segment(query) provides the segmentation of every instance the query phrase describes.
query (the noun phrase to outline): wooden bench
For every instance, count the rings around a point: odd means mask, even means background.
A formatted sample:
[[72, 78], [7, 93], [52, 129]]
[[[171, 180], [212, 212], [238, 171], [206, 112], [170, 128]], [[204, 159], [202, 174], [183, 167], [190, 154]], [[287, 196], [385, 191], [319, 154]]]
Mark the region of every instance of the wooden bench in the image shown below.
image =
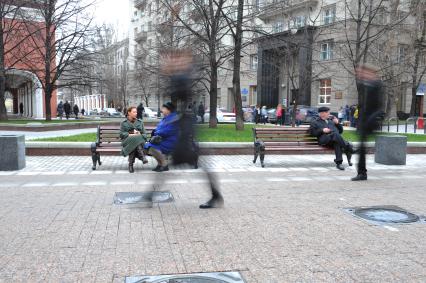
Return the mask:
[[[91, 170], [96, 170], [96, 164], [101, 165], [102, 163], [100, 159], [101, 153], [115, 153], [120, 154], [122, 149], [120, 135], [120, 125], [115, 126], [99, 125], [97, 129], [97, 141], [91, 145], [92, 159], [93, 165]], [[149, 140], [152, 130], [156, 128], [151, 126], [152, 127], [145, 127], [146, 133]]]
[[254, 158], [253, 163], [256, 163], [258, 157], [260, 156], [261, 167], [264, 167], [264, 157], [266, 152], [298, 152], [302, 151], [315, 152], [323, 152], [332, 150], [331, 148], [320, 146], [317, 141], [317, 138], [310, 135], [309, 131], [309, 127], [272, 127], [268, 128], [253, 128], [254, 142]]

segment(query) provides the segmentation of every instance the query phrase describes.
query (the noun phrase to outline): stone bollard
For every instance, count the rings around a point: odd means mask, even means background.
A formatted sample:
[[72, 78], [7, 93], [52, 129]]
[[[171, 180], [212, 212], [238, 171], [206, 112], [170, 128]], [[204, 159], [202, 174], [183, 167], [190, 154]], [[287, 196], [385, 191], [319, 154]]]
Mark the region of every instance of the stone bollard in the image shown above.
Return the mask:
[[24, 168], [26, 164], [25, 153], [25, 135], [0, 135], [0, 171], [10, 171], [19, 170]]
[[378, 163], [388, 165], [406, 165], [407, 141], [407, 136], [387, 135], [377, 135], [375, 141], [375, 162]]

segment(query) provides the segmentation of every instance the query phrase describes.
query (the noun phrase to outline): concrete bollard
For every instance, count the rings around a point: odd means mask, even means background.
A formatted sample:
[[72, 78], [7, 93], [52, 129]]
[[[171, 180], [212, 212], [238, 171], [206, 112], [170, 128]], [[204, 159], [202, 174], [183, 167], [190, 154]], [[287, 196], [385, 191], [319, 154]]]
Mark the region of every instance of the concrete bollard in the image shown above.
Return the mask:
[[375, 141], [375, 162], [386, 165], [406, 165], [407, 141], [407, 136], [385, 135], [377, 135]]
[[0, 135], [0, 171], [10, 171], [19, 170], [25, 168], [26, 164], [25, 153], [25, 135]]

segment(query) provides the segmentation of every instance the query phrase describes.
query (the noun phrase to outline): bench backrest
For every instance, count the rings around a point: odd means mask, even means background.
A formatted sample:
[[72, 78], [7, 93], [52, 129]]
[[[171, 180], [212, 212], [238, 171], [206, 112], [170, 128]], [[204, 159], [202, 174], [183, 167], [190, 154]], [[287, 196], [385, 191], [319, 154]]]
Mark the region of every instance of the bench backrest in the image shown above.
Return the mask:
[[[113, 146], [121, 147], [120, 130], [120, 126], [99, 125], [97, 129], [97, 142], [98, 146], [102, 146], [115, 147]], [[151, 135], [152, 130], [156, 128], [155, 127], [150, 126], [146, 127], [145, 126], [146, 133], [148, 137], [148, 139]]]
[[282, 147], [289, 146], [318, 146], [317, 139], [309, 134], [309, 127], [271, 127], [269, 128], [253, 128], [254, 142], [259, 141], [263, 141], [266, 146], [278, 146]]

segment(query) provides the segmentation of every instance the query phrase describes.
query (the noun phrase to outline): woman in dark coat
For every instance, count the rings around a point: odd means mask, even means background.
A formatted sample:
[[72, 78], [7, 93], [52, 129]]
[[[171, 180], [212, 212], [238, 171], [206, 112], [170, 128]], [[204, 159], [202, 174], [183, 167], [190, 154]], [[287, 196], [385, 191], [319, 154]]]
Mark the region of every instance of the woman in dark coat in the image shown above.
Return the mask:
[[127, 119], [121, 123], [120, 128], [120, 138], [122, 142], [123, 147], [121, 152], [123, 156], [129, 156], [129, 172], [134, 174], [134, 169], [133, 165], [135, 161], [136, 157], [143, 161], [144, 164], [148, 162], [143, 151], [143, 146], [146, 141], [146, 133], [143, 124], [141, 120], [137, 119], [137, 111], [136, 107], [129, 107], [127, 110]]
[[174, 149], [178, 140], [179, 130], [178, 124], [179, 118], [175, 110], [175, 106], [170, 102], [166, 102], [162, 107], [161, 111], [164, 117], [153, 132], [151, 140], [149, 143], [145, 144], [145, 149], [148, 154], [153, 156], [157, 160], [158, 164], [156, 168], [152, 171], [161, 172], [169, 170], [167, 162], [165, 155], [170, 154]]
[[73, 108], [73, 111], [75, 115], [75, 118], [78, 119], [78, 115], [80, 111], [78, 106], [75, 104]]

